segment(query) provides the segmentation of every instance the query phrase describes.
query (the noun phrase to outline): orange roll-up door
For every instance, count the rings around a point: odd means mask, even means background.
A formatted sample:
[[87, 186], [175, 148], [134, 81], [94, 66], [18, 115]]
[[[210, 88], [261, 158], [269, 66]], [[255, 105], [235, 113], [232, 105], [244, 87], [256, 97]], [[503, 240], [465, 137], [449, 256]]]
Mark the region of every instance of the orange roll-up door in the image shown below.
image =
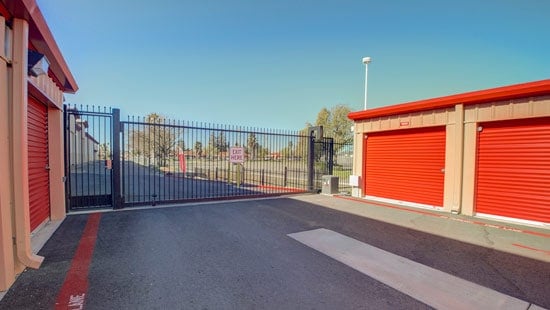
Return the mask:
[[493, 122], [480, 124], [478, 135], [475, 208], [477, 213], [482, 213], [520, 219], [550, 223], [550, 118], [531, 119]]
[[35, 229], [50, 216], [49, 162], [48, 149], [48, 116], [47, 107], [41, 103], [29, 97], [28, 104], [28, 162], [29, 184], [29, 197], [30, 219], [31, 232]]
[[446, 132], [444, 127], [429, 127], [423, 128], [369, 133], [366, 137], [366, 142], [365, 191], [366, 195], [440, 207], [443, 205], [445, 150]]

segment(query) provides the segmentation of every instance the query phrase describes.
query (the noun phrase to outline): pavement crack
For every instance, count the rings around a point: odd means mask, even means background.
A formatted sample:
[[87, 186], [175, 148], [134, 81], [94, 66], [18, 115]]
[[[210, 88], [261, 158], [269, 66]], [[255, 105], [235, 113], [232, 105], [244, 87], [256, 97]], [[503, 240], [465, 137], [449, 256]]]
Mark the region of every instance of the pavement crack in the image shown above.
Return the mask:
[[417, 225], [419, 224], [416, 221], [423, 218], [421, 217], [423, 216], [416, 216], [410, 219], [409, 220], [410, 223], [416, 226]]
[[483, 237], [486, 242], [490, 245], [492, 246], [496, 243], [490, 239], [490, 234], [487, 229], [487, 227], [483, 227]]

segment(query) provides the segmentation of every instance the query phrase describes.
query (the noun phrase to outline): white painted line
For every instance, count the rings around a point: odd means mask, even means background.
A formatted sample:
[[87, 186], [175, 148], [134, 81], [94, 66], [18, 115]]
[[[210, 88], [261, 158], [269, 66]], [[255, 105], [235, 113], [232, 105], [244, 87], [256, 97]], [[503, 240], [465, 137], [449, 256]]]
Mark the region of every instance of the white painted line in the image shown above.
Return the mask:
[[330, 230], [322, 228], [314, 230], [289, 234], [288, 236], [377, 280], [428, 305], [438, 309], [519, 309], [524, 310], [529, 308], [529, 303], [446, 273], [372, 246]]

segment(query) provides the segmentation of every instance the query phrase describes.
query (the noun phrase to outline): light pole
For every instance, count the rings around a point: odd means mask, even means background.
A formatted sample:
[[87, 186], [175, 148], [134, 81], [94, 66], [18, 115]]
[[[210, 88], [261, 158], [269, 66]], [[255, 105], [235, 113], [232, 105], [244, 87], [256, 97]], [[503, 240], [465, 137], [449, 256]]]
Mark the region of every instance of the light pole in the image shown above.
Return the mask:
[[364, 57], [362, 60], [362, 61], [365, 65], [365, 85], [364, 104], [364, 110], [368, 109], [367, 108], [367, 89], [368, 71], [368, 65], [371, 61], [371, 57]]

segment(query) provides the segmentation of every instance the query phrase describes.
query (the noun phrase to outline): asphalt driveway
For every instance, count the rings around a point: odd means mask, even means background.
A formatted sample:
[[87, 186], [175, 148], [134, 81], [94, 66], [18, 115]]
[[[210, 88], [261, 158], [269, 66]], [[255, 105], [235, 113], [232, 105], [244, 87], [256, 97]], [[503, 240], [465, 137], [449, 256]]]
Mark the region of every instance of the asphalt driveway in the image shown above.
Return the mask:
[[349, 214], [291, 198], [260, 200], [190, 205], [177, 207], [72, 215], [67, 218], [39, 254], [46, 257], [41, 269], [25, 271], [0, 302], [0, 309], [285, 309], [426, 309], [430, 306], [290, 238], [287, 234], [324, 228], [343, 234], [362, 242], [499, 292], [550, 309], [550, 263], [506, 253], [449, 239], [380, 221]]

